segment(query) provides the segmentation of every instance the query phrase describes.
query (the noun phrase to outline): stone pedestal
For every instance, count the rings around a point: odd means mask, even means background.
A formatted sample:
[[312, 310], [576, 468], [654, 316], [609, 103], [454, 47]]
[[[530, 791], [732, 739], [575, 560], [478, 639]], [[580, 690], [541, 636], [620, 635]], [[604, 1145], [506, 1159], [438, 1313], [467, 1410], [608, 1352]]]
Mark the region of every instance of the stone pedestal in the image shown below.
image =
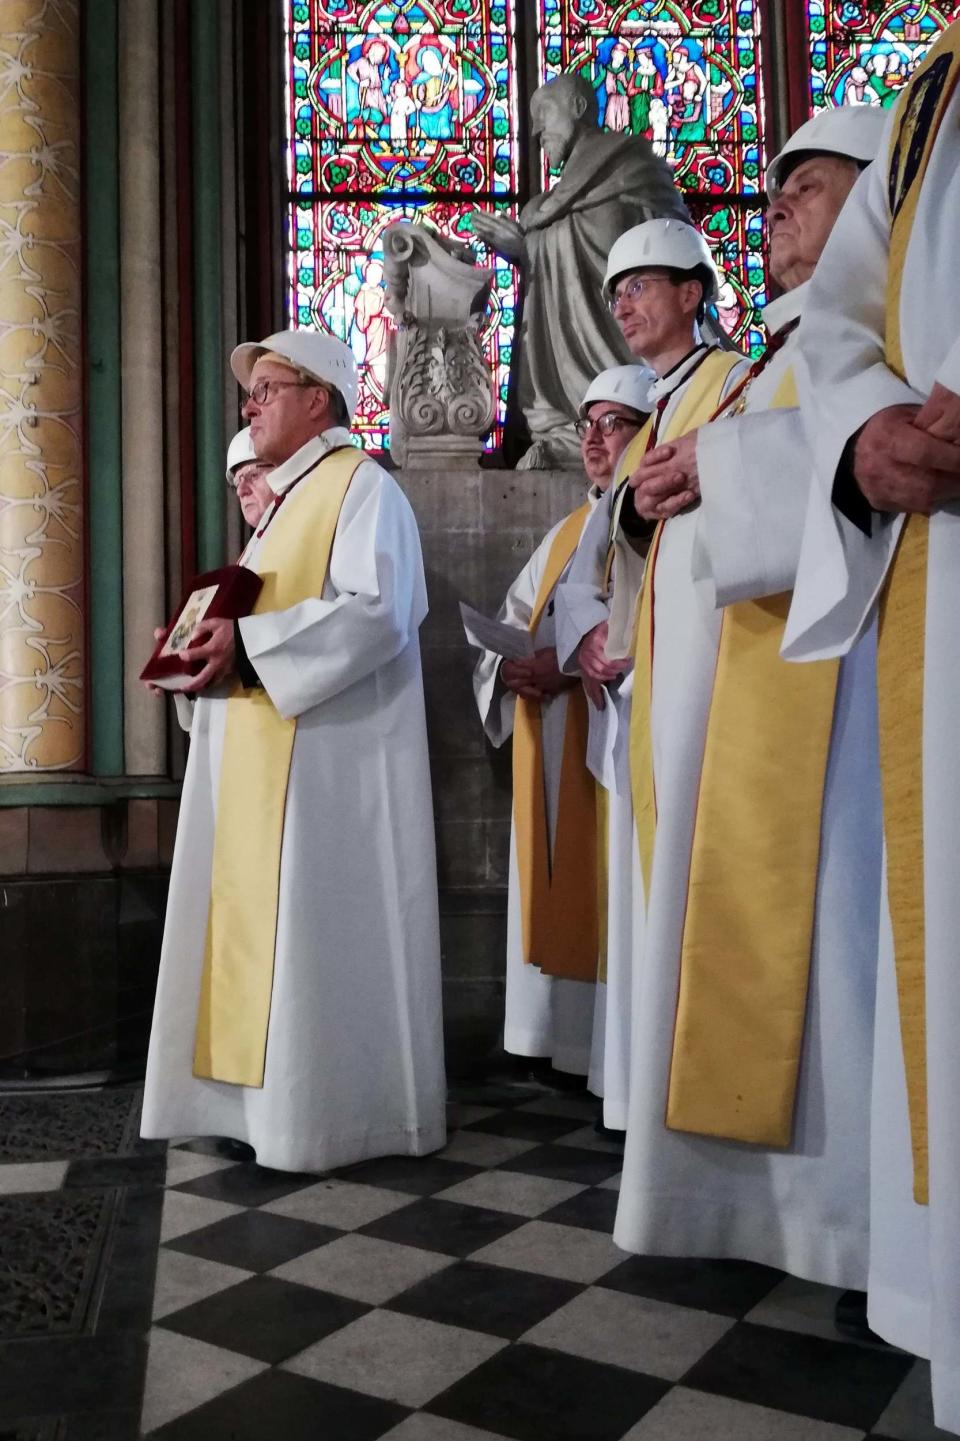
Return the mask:
[[483, 450], [482, 442], [477, 437], [440, 434], [436, 435], [412, 435], [407, 437], [405, 447], [405, 463], [408, 470], [413, 470], [442, 473], [448, 470], [477, 470]]
[[493, 270], [477, 266], [474, 250], [435, 233], [428, 225], [398, 220], [384, 231], [385, 304], [399, 327], [391, 334], [388, 369], [388, 404], [390, 412], [390, 445], [395, 461], [409, 470], [463, 468], [478, 465], [482, 451], [481, 438], [489, 432], [495, 417], [494, 387], [478, 336], [492, 287]]
[[395, 474], [416, 512], [422, 540], [430, 608], [421, 636], [436, 821], [448, 1063], [452, 1071], [466, 1071], [495, 1049], [502, 1028], [506, 906], [512, 785], [510, 746], [496, 752], [485, 739], [473, 697], [471, 677], [477, 654], [464, 640], [458, 605], [462, 599], [488, 614], [495, 614], [508, 587], [549, 528], [583, 501], [585, 481], [581, 473], [563, 471], [454, 470], [447, 465], [443, 470], [401, 470]]

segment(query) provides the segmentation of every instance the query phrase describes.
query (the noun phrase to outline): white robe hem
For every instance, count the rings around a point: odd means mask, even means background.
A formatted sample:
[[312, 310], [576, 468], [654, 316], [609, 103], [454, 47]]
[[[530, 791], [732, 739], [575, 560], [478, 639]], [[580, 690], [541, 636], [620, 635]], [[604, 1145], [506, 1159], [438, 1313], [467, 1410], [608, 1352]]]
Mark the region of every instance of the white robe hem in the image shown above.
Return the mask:
[[858, 1231], [847, 1222], [838, 1226], [827, 1217], [804, 1213], [801, 1225], [786, 1207], [761, 1208], [719, 1205], [715, 1195], [693, 1199], [687, 1194], [633, 1193], [629, 1196], [629, 1220], [621, 1203], [613, 1234], [614, 1244], [627, 1251], [641, 1255], [743, 1260], [772, 1267], [813, 1283], [866, 1291], [867, 1230]]

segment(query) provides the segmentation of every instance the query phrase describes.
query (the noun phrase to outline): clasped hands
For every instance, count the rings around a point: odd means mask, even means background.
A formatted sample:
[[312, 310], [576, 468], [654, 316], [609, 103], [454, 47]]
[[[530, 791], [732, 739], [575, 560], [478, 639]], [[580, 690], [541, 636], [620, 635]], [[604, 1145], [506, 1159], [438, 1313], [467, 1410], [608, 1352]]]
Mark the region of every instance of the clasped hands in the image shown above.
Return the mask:
[[516, 694], [535, 701], [546, 699], [576, 684], [575, 678], [563, 674], [559, 669], [555, 648], [543, 648], [530, 657], [517, 660], [504, 660], [501, 664], [499, 674], [504, 684]]
[[873, 509], [880, 512], [929, 514], [960, 496], [960, 396], [937, 382], [924, 405], [899, 405], [885, 408], [873, 416], [857, 434], [853, 447], [853, 472], [859, 488]]
[[[882, 512], [927, 514], [960, 497], [960, 396], [937, 382], [924, 405], [897, 405], [878, 411], [858, 432], [853, 447], [853, 472], [859, 488], [873, 509]], [[637, 514], [648, 520], [664, 520], [678, 513], [699, 499], [700, 492], [696, 453], [697, 431], [692, 431], [678, 440], [652, 449], [629, 478]]]
[[649, 522], [668, 519], [696, 502], [700, 496], [696, 449], [698, 432], [694, 430], [674, 441], [655, 447], [644, 456], [636, 470], [629, 476], [628, 485], [633, 491], [633, 503], [638, 515]]
[[582, 684], [587, 697], [596, 709], [603, 710], [606, 703], [603, 686], [620, 678], [632, 665], [631, 657], [608, 659], [606, 655], [606, 645], [608, 637], [608, 622], [604, 621], [597, 625], [584, 636], [578, 648], [577, 655]]

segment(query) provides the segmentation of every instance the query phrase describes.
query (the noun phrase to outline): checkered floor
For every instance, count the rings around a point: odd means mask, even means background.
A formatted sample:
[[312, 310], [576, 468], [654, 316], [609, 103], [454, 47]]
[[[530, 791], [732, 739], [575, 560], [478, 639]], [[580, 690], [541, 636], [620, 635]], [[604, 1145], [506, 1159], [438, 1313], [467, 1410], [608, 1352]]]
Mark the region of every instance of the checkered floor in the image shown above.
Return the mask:
[[596, 1101], [582, 1095], [506, 1083], [455, 1092], [452, 1137], [445, 1151], [422, 1160], [386, 1159], [363, 1163], [326, 1177], [285, 1175], [229, 1160], [209, 1141], [180, 1142], [169, 1151], [142, 1431], [164, 1441], [369, 1441], [382, 1437], [397, 1441], [724, 1441], [934, 1441], [926, 1366], [901, 1353], [842, 1341], [831, 1326], [835, 1293], [749, 1264], [648, 1260], [624, 1255], [610, 1241], [621, 1162], [620, 1147], [595, 1133]]

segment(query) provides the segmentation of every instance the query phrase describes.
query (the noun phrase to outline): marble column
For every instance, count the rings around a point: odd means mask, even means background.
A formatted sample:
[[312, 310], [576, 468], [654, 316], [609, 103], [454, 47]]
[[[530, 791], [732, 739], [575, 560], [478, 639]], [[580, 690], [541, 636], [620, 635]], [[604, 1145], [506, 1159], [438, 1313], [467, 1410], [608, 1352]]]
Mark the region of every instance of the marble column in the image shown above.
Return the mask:
[[7, 0], [0, 9], [0, 471], [0, 774], [64, 771], [83, 767], [85, 755], [84, 626], [83, 601], [84, 558], [81, 417], [82, 407], [79, 133], [79, 0]]
[[122, 393], [122, 485], [124, 647], [124, 769], [130, 775], [162, 774], [166, 768], [166, 720], [163, 707], [137, 678], [153, 644], [153, 629], [166, 620], [164, 451], [163, 330], [161, 275], [160, 79], [157, 58], [159, 35], [157, 0], [125, 0], [119, 10], [119, 159]]

